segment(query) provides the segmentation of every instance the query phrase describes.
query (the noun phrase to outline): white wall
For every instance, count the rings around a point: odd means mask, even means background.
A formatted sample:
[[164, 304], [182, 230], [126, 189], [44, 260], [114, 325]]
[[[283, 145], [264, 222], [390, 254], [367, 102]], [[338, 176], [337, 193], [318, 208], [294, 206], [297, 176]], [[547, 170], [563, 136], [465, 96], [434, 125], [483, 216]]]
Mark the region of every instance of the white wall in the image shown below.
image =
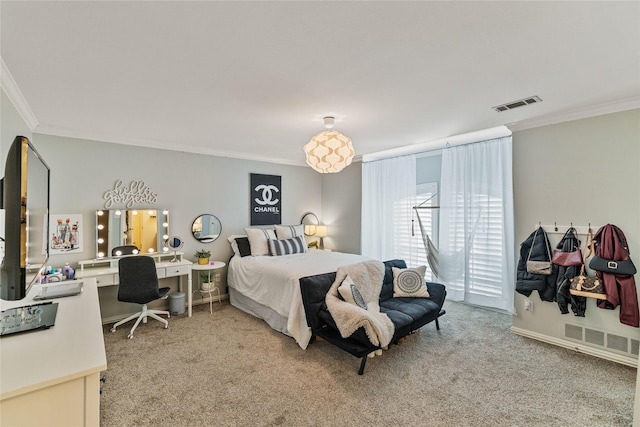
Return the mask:
[[[591, 224], [594, 230], [608, 223], [615, 224], [623, 230], [629, 242], [631, 257], [640, 265], [640, 109], [515, 132], [513, 136], [514, 202], [516, 223], [516, 240], [519, 244], [532, 232], [538, 223], [583, 226]], [[513, 318], [513, 327], [554, 340], [571, 341], [565, 340], [565, 323], [611, 333], [640, 341], [640, 330], [620, 323], [618, 319], [619, 309], [611, 311], [597, 308], [594, 299], [588, 299], [585, 318], [576, 317], [572, 314], [561, 314], [556, 303], [542, 302], [535, 291], [532, 296], [534, 312], [524, 311], [523, 306], [525, 297], [517, 293], [515, 301], [517, 313]], [[551, 242], [554, 246], [562, 235], [553, 233]], [[607, 353], [619, 354], [604, 348]]]
[[360, 228], [361, 206], [361, 162], [355, 162], [337, 174], [322, 174], [322, 213], [319, 221], [328, 226], [328, 237], [324, 238], [325, 248], [336, 250], [342, 252], [360, 254], [360, 240], [361, 232]]

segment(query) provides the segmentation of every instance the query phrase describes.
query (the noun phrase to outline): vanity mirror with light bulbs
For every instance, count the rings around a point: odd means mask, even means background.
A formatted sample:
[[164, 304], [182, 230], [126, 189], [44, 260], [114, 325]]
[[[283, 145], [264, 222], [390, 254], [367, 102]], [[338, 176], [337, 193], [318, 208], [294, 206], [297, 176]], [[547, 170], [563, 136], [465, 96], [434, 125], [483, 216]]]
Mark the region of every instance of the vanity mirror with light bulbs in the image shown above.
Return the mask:
[[[156, 264], [157, 277], [159, 280], [178, 279], [178, 291], [186, 293], [186, 305], [188, 318], [192, 316], [192, 279], [191, 268], [192, 262], [183, 258], [183, 253], [179, 251], [183, 245], [183, 238], [170, 234], [169, 219], [169, 211], [160, 209], [104, 209], [96, 211], [96, 258], [78, 261], [79, 269], [75, 271], [77, 279], [95, 278], [98, 288], [117, 286], [119, 282], [119, 260], [124, 256], [146, 255], [152, 257]], [[102, 323], [110, 323], [121, 320], [130, 314], [120, 314], [111, 309], [110, 313], [102, 312]], [[105, 290], [100, 295], [114, 295], [113, 291]]]
[[[169, 250], [164, 243], [169, 237], [169, 211], [161, 209], [118, 209], [106, 210], [96, 210], [96, 258], [101, 258], [117, 256], [133, 253], [150, 254]], [[123, 252], [120, 247], [136, 247], [137, 252]]]

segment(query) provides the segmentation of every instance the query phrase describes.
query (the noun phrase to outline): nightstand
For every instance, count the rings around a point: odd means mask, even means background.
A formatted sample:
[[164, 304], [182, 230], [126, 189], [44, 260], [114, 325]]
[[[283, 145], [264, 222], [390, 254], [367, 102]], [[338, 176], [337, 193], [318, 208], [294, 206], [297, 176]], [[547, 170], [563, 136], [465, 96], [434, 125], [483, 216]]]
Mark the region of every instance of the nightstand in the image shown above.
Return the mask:
[[[211, 315], [213, 312], [212, 308], [213, 294], [217, 293], [218, 302], [221, 303], [221, 295], [220, 290], [216, 285], [219, 281], [220, 273], [215, 271], [226, 266], [225, 262], [219, 261], [212, 261], [208, 264], [192, 264], [190, 269], [198, 271], [206, 271], [208, 272], [207, 276], [208, 278], [207, 282], [203, 282], [201, 278], [199, 280], [200, 287], [194, 292], [200, 292], [203, 299], [206, 293], [209, 297], [210, 311]], [[203, 284], [208, 283], [209, 286], [203, 288]]]

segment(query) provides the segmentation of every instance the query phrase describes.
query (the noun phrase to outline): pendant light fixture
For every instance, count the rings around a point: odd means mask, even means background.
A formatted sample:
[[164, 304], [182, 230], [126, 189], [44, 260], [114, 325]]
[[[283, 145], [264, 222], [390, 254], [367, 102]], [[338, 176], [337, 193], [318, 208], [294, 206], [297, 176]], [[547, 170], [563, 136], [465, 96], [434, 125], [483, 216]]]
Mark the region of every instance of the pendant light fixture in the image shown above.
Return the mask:
[[306, 154], [306, 161], [308, 165], [318, 172], [323, 173], [336, 173], [350, 165], [355, 154], [350, 138], [333, 129], [335, 118], [330, 116], [324, 117], [324, 124], [327, 130], [323, 131], [312, 137], [310, 141], [303, 148]]

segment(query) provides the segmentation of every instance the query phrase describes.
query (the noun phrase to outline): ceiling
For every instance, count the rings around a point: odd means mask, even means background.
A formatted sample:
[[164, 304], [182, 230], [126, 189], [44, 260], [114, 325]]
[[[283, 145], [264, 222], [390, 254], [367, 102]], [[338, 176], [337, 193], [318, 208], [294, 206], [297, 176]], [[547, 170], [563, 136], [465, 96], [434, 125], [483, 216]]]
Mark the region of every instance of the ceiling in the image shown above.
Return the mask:
[[[600, 111], [640, 107], [640, 2], [544, 2], [314, 1], [260, 2], [182, 1], [160, 2], [72, 1], [0, 1], [0, 55], [3, 61], [3, 88], [9, 82], [19, 89], [25, 105], [20, 108], [34, 132], [111, 142], [292, 164], [304, 164], [303, 144], [323, 128], [322, 116], [335, 115], [337, 129], [351, 138], [358, 156], [502, 125], [524, 128]], [[536, 95], [543, 102], [499, 113], [491, 107]]]

